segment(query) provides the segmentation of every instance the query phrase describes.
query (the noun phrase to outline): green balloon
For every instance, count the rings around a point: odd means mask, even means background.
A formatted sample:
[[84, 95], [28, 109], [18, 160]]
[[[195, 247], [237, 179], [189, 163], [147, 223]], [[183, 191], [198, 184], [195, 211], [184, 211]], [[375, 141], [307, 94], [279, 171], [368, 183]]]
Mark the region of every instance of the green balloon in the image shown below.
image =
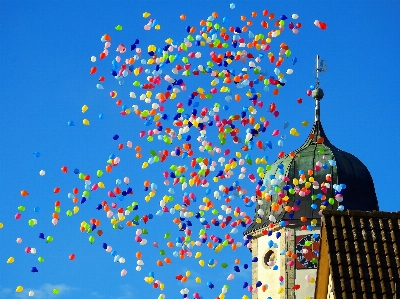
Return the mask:
[[73, 212], [70, 210], [69, 209], [66, 213], [67, 216], [72, 216]]
[[46, 241], [46, 243], [49, 243], [53, 241], [53, 237], [51, 236], [47, 236]]
[[90, 236], [89, 238], [89, 242], [92, 244], [93, 244], [95, 239], [94, 236]]
[[160, 255], [165, 255], [165, 251], [161, 249], [160, 251]]
[[59, 290], [56, 288], [55, 287], [52, 291], [52, 293], [56, 295], [59, 294]]
[[167, 239], [171, 236], [171, 234], [167, 232], [167, 233], [164, 234], [164, 238]]
[[97, 177], [99, 178], [103, 175], [103, 171], [101, 170], [97, 170]]
[[228, 266], [228, 264], [224, 262], [221, 264], [222, 269], [223, 268], [227, 268]]
[[31, 219], [28, 221], [28, 223], [32, 228], [34, 225], [34, 221], [35, 220]]
[[42, 257], [38, 257], [38, 261], [40, 262], [44, 262], [44, 258]]
[[311, 241], [306, 241], [305, 244], [305, 246], [310, 246], [311, 245]]
[[148, 234], [148, 230], [145, 228], [142, 229], [142, 234]]
[[117, 30], [122, 30], [122, 26], [120, 25], [118, 25], [114, 28]]
[[60, 206], [55, 206], [55, 212], [59, 213], [61, 211]]
[[19, 205], [18, 210], [23, 212], [24, 210], [25, 212], [25, 206], [20, 206]]

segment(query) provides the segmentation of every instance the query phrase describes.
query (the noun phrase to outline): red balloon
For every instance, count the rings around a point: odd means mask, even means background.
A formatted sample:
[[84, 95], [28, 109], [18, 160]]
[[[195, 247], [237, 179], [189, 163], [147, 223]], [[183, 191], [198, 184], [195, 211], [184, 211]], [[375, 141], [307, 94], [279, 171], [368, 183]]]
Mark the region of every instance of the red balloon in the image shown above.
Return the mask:
[[71, 261], [75, 259], [75, 254], [71, 254], [70, 253], [69, 258]]

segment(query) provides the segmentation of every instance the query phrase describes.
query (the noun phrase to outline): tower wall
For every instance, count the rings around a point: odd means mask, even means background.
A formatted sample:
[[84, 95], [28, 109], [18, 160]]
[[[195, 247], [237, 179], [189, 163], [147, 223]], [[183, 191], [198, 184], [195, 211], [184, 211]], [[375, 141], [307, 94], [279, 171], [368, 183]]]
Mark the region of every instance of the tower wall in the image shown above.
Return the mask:
[[[320, 234], [320, 230], [307, 231], [303, 231], [299, 229], [289, 228], [285, 227], [278, 230], [274, 230], [272, 236], [264, 235], [259, 231], [253, 233], [252, 246], [252, 257], [257, 257], [258, 261], [252, 265], [252, 285], [255, 286], [258, 281], [261, 281], [263, 285], [267, 285], [267, 289], [263, 292], [261, 287], [256, 290], [252, 295], [252, 299], [266, 299], [270, 297], [274, 299], [298, 299], [313, 298], [314, 294], [315, 284], [305, 279], [308, 274], [311, 280], [316, 278], [316, 269], [302, 269], [295, 266], [288, 266], [287, 262], [294, 259], [288, 257], [286, 254], [281, 254], [283, 250], [286, 251], [296, 252], [296, 240], [310, 234]], [[276, 270], [266, 264], [265, 258], [271, 250], [275, 254], [273, 258], [276, 266], [279, 266]], [[282, 233], [278, 240], [276, 237], [277, 231]], [[300, 285], [300, 289], [296, 290], [292, 288], [296, 285]], [[274, 242], [273, 247], [270, 247], [271, 241]], [[283, 283], [281, 281], [283, 276]]]

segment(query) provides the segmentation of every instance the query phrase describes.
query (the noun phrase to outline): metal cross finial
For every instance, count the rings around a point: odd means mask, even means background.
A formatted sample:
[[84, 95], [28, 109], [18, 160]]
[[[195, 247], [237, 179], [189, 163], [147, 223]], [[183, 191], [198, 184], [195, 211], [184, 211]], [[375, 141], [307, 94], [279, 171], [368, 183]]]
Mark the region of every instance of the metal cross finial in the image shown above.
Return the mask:
[[316, 88], [320, 87], [319, 86], [319, 73], [327, 71], [328, 67], [325, 65], [325, 61], [323, 60], [320, 61], [320, 57], [318, 54], [316, 57], [316, 70], [315, 68], [316, 76]]

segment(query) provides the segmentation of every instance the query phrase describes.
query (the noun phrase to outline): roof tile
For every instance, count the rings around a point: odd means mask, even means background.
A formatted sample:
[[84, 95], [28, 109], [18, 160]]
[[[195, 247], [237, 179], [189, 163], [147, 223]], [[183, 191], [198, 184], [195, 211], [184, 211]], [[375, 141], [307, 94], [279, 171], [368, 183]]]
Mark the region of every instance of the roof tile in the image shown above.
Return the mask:
[[400, 241], [400, 213], [348, 211], [341, 212], [331, 211], [324, 211], [324, 228], [327, 241], [330, 266], [330, 270], [335, 298], [393, 298], [396, 282], [400, 289], [400, 261], [399, 257]]

